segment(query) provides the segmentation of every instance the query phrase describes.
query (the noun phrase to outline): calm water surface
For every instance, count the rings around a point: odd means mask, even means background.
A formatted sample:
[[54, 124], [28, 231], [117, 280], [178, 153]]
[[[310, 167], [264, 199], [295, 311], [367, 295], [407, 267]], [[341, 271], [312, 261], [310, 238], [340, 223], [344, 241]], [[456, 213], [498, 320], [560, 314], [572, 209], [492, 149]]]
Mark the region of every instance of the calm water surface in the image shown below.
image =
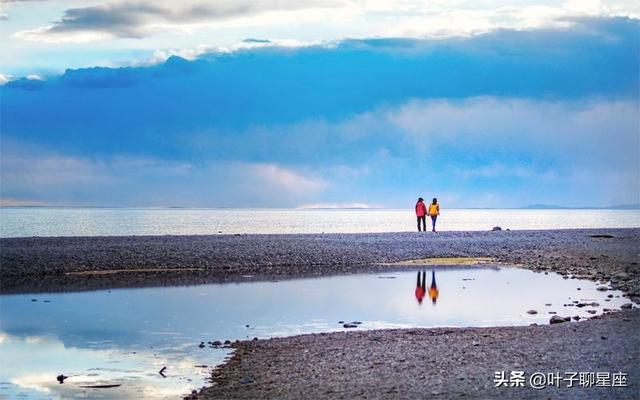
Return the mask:
[[[0, 209], [0, 237], [57, 236], [153, 235], [264, 233], [323, 233], [396, 232], [415, 230], [415, 217], [412, 210], [289, 210], [177, 209], [137, 209], [6, 207]], [[443, 209], [438, 224], [440, 230], [489, 230], [495, 226], [512, 229], [618, 228], [631, 227], [640, 227], [640, 211], [596, 210], [485, 210]]]
[[[552, 311], [561, 316], [592, 316], [588, 310], [600, 315], [605, 307], [616, 309], [627, 300], [617, 291], [599, 292], [593, 282], [563, 278], [553, 273], [547, 275], [520, 269], [490, 267], [453, 269], [449, 268], [427, 269], [424, 296], [417, 288], [417, 271], [366, 274], [273, 282], [254, 282], [181, 287], [130, 289], [73, 293], [0, 296], [0, 398], [27, 398], [32, 399], [87, 398], [124, 399], [129, 398], [176, 399], [196, 388], [203, 386], [212, 366], [222, 362], [230, 350], [209, 348], [207, 341], [274, 337], [305, 333], [344, 331], [343, 322], [361, 322], [356, 329], [411, 327], [527, 325], [531, 323], [547, 324]], [[92, 384], [118, 384], [122, 386], [109, 389], [84, 389], [79, 386]], [[597, 302], [597, 306], [578, 307], [565, 305], [574, 301]], [[71, 377], [63, 385], [56, 383], [56, 376], [62, 373]], [[164, 366], [168, 367], [165, 379], [157, 373]], [[539, 312], [533, 315], [526, 313], [532, 309]]]

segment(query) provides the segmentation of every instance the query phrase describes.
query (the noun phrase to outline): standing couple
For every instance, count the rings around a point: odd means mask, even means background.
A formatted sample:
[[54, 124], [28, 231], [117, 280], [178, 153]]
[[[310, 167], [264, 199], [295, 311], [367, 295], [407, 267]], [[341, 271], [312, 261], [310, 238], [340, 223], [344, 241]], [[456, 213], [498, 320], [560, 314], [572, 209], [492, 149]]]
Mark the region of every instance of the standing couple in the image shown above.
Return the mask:
[[415, 209], [417, 220], [418, 231], [426, 231], [426, 215], [429, 215], [431, 217], [432, 225], [432, 232], [436, 232], [436, 221], [439, 214], [440, 209], [436, 198], [433, 198], [432, 203], [427, 207], [424, 202], [424, 200], [421, 196], [416, 203]]

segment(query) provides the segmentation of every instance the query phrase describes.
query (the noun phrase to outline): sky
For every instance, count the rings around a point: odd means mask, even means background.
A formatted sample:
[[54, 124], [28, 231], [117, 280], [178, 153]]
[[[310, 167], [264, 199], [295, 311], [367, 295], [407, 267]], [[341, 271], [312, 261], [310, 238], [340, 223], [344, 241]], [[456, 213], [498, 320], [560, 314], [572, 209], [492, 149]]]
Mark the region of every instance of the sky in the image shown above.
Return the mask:
[[356, 0], [314, 1], [278, 0], [248, 1], [104, 1], [3, 0], [0, 4], [0, 204], [153, 207], [412, 207], [417, 197], [438, 197], [442, 207], [518, 207], [536, 203], [572, 206], [605, 206], [640, 203], [640, 4], [632, 1], [378, 1]]

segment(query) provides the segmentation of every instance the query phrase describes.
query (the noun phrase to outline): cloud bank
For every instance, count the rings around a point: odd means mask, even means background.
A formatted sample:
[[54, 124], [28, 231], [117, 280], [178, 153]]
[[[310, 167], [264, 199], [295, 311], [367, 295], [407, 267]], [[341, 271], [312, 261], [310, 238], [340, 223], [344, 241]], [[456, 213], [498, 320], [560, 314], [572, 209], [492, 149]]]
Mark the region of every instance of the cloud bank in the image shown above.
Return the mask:
[[395, 39], [348, 40], [329, 46], [247, 48], [236, 52], [205, 54], [191, 61], [174, 57], [157, 66], [70, 70], [55, 79], [15, 79], [2, 86], [1, 198], [41, 202], [110, 205], [253, 206], [297, 206], [305, 204], [374, 204], [384, 206], [403, 206], [415, 200], [416, 194], [432, 193], [451, 206], [518, 206], [534, 203], [606, 205], [637, 202], [639, 190], [639, 51], [638, 20], [625, 18], [579, 20], [574, 28], [527, 31], [500, 31], [465, 39], [429, 40]]

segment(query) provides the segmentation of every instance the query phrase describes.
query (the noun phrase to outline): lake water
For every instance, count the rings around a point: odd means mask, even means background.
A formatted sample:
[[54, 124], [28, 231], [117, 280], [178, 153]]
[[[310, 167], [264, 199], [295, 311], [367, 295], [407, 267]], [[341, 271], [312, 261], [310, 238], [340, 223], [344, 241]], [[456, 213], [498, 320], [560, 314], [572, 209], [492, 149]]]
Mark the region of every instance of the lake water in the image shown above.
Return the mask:
[[[176, 399], [204, 385], [212, 367], [222, 362], [229, 353], [228, 349], [211, 347], [206, 342], [294, 335], [303, 333], [343, 331], [345, 322], [362, 322], [355, 329], [527, 325], [532, 323], [547, 324], [551, 315], [591, 317], [602, 313], [604, 307], [617, 309], [627, 301], [619, 291], [597, 291], [597, 283], [519, 269], [483, 266], [471, 268], [434, 267], [425, 271], [425, 294], [417, 289], [417, 270], [379, 274], [364, 274], [271, 282], [259, 282], [50, 294], [0, 295], [0, 398], [59, 399], [85, 398], [120, 399]], [[122, 386], [108, 389], [80, 388], [80, 385], [117, 384]], [[58, 384], [55, 377], [60, 374], [71, 376], [62, 384]], [[588, 302], [588, 306], [576, 307], [574, 302]], [[166, 366], [165, 378], [158, 373]], [[532, 308], [537, 314], [527, 314]]]
[[[58, 236], [153, 235], [274, 233], [344, 233], [377, 232], [398, 232], [415, 230], [416, 221], [412, 210], [328, 210], [260, 209], [256, 210], [234, 209], [144, 209], [5, 207], [0, 209], [0, 237]], [[454, 231], [469, 230], [489, 230], [496, 225], [506, 229], [622, 228], [640, 227], [640, 211], [604, 210], [497, 210], [443, 209], [437, 225], [440, 230]]]

